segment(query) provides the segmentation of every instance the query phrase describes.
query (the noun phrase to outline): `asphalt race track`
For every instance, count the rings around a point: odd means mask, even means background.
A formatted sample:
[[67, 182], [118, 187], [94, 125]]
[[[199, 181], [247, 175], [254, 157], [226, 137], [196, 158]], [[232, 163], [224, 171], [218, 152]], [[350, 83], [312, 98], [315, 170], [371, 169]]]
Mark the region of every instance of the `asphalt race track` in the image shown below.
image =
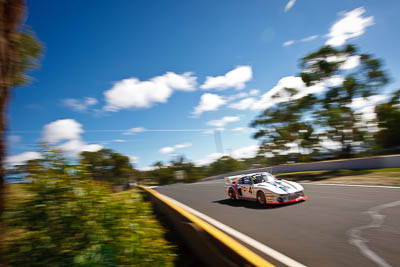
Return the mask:
[[[368, 187], [304, 184], [305, 194], [310, 198], [305, 202], [276, 207], [262, 207], [254, 202], [229, 200], [224, 190], [223, 180], [217, 180], [190, 184], [176, 184], [156, 188], [157, 191], [170, 197], [226, 225], [307, 266], [400, 266], [400, 188]], [[276, 264], [275, 260], [248, 245], [255, 252]]]

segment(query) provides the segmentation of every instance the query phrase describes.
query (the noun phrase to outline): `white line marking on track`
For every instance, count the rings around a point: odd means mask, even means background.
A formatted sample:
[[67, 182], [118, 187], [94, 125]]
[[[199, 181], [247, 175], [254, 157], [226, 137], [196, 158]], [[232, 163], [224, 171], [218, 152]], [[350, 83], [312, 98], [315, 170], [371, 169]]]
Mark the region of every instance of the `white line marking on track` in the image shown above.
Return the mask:
[[205, 221], [210, 224], [211, 224], [230, 235], [236, 238], [246, 244], [260, 251], [274, 259], [288, 266], [293, 267], [306, 267], [302, 264], [275, 250], [263, 244], [240, 232], [202, 213], [189, 207], [182, 203], [178, 201], [160, 193], [162, 195], [170, 201], [189, 212]]
[[400, 189], [400, 187], [398, 186], [388, 186], [370, 185], [359, 185], [341, 184], [325, 184], [307, 183], [299, 183], [301, 184], [310, 185], [327, 186], [337, 186], [354, 187], [358, 187], [375, 188], [387, 188], [396, 189]]
[[366, 212], [371, 216], [372, 220], [370, 224], [353, 228], [348, 231], [349, 237], [350, 235], [349, 243], [359, 248], [360, 252], [365, 256], [374, 262], [379, 266], [386, 267], [392, 266], [389, 264], [382, 258], [369, 248], [366, 244], [369, 241], [362, 238], [361, 233], [364, 229], [365, 230], [372, 228], [378, 228], [382, 226], [384, 222], [386, 216], [379, 213], [381, 210], [392, 207], [399, 206], [400, 204], [400, 201], [389, 203], [381, 205], [371, 208]]

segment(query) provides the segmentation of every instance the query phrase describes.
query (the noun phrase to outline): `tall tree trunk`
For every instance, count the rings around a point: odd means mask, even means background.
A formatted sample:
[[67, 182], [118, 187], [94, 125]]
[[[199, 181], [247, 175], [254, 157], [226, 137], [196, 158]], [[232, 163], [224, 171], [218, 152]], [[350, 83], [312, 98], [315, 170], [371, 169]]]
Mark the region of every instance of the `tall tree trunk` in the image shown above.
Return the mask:
[[6, 117], [8, 99], [15, 80], [19, 59], [18, 48], [19, 40], [18, 38], [19, 28], [25, 7], [25, 0], [0, 0], [0, 219], [5, 207], [5, 200], [4, 189], [5, 175], [4, 162], [6, 154], [5, 137], [5, 133], [7, 126]]

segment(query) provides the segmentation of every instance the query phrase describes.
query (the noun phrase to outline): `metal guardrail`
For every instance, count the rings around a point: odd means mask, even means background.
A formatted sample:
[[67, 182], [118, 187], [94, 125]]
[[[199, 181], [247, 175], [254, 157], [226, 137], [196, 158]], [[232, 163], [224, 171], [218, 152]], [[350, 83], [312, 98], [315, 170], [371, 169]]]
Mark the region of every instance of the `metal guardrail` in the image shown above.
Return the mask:
[[275, 266], [264, 259], [223, 232], [172, 202], [165, 196], [150, 188], [142, 186], [137, 186], [146, 192], [154, 206], [155, 210], [165, 216], [169, 223], [179, 235], [179, 236], [202, 263], [208, 266]]
[[252, 169], [224, 174], [219, 175], [211, 177], [204, 178], [203, 181], [211, 180], [220, 179], [227, 176], [234, 175], [245, 174], [260, 171], [264, 171], [276, 173], [286, 173], [308, 171], [338, 170], [342, 169], [351, 170], [373, 169], [390, 168], [400, 168], [400, 155], [389, 155], [385, 156], [379, 156], [362, 158], [346, 159], [323, 161], [307, 163], [302, 163], [286, 164], [275, 166]]

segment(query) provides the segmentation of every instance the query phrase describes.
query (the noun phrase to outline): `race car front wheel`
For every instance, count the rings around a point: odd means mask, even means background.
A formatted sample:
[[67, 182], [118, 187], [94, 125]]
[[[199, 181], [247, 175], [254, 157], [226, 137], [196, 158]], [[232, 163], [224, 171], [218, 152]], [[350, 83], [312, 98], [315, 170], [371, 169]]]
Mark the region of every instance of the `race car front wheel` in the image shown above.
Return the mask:
[[257, 202], [262, 205], [265, 205], [266, 204], [266, 200], [265, 195], [262, 191], [258, 191], [257, 194]]
[[231, 187], [228, 192], [228, 194], [231, 200], [236, 200], [236, 195], [233, 189]]

